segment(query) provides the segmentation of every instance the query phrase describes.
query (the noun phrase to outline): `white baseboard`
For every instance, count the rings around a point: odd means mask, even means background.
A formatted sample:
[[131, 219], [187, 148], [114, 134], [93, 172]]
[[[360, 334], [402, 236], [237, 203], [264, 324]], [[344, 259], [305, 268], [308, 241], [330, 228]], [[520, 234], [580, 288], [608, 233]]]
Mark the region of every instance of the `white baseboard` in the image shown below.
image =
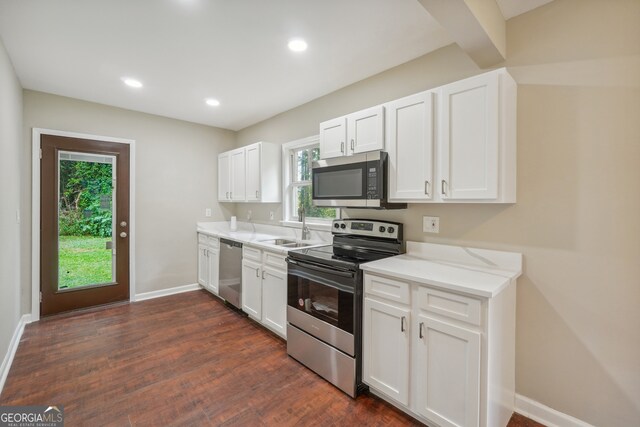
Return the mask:
[[0, 393], [1, 393], [5, 383], [17, 350], [26, 324], [31, 323], [31, 314], [25, 314], [20, 319], [12, 337], [9, 347], [0, 367]]
[[515, 411], [520, 414], [526, 417], [550, 427], [593, 427], [592, 425], [566, 414], [551, 408], [543, 404], [521, 395], [516, 394], [515, 401]]
[[195, 283], [195, 284], [184, 285], [160, 290], [137, 294], [134, 301], [142, 301], [176, 294], [198, 290], [203, 289], [199, 284]]

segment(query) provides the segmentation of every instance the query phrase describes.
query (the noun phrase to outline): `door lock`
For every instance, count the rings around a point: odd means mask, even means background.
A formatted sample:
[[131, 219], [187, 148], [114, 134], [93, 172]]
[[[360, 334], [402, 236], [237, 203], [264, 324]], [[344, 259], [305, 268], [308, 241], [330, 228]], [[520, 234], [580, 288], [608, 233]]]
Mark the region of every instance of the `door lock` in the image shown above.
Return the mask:
[[127, 237], [127, 233], [123, 231], [124, 232], [122, 232], [118, 235], [122, 238], [126, 238]]

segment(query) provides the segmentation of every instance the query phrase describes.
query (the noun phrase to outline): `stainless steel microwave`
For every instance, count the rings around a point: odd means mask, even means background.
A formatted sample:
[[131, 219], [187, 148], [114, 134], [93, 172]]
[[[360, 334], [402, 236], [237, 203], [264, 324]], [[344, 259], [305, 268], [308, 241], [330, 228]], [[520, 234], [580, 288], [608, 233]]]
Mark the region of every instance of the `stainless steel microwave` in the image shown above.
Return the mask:
[[312, 191], [313, 205], [318, 206], [387, 209], [403, 209], [407, 207], [406, 203], [388, 203], [387, 172], [387, 153], [382, 151], [374, 151], [366, 153], [355, 154], [350, 156], [327, 159], [313, 162], [312, 175]]

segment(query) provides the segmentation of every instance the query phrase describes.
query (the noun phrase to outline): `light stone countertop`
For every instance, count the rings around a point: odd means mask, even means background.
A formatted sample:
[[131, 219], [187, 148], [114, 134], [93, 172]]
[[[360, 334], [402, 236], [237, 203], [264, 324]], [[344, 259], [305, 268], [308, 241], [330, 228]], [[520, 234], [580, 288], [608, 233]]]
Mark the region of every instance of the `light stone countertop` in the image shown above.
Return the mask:
[[496, 251], [455, 246], [413, 242], [407, 242], [407, 254], [387, 258], [363, 264], [360, 267], [363, 271], [405, 280], [480, 297], [489, 298], [494, 297], [517, 279], [522, 273], [522, 255], [518, 253]]
[[331, 233], [327, 232], [312, 231], [310, 240], [301, 241], [301, 231], [295, 228], [272, 225], [241, 222], [237, 222], [237, 231], [231, 231], [229, 227], [229, 223], [225, 221], [218, 222], [198, 222], [196, 230], [200, 233], [219, 238], [224, 238], [242, 243], [245, 245], [281, 254], [287, 254], [288, 250], [301, 249], [303, 248], [289, 248], [272, 244], [264, 241], [274, 240], [282, 238], [310, 244], [308, 247], [319, 246], [331, 244], [332, 238]]

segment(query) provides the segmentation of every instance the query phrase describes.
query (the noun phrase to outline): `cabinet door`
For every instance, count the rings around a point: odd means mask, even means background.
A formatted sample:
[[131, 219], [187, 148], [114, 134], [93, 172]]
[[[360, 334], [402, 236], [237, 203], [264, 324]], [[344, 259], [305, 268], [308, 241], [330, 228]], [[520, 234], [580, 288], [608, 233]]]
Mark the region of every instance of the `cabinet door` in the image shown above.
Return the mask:
[[257, 143], [246, 147], [246, 201], [259, 201], [263, 195], [260, 194], [261, 186], [261, 143]]
[[470, 199], [496, 199], [498, 194], [499, 118], [499, 74], [489, 73], [447, 85], [442, 87], [440, 170], [442, 174], [438, 190], [444, 200], [455, 199], [459, 200]]
[[408, 308], [383, 303], [366, 297], [364, 303], [363, 348], [363, 381], [370, 386], [390, 397], [402, 405], [408, 406], [409, 392], [409, 338], [410, 312]]
[[262, 323], [280, 335], [286, 338], [286, 317], [287, 295], [287, 277], [286, 273], [267, 267], [263, 268], [262, 295]]
[[244, 201], [246, 196], [245, 189], [245, 150], [243, 148], [230, 152], [230, 193], [232, 201]]
[[219, 155], [218, 158], [218, 201], [230, 201], [230, 160], [229, 153], [227, 152]]
[[262, 291], [261, 264], [251, 261], [243, 260], [242, 269], [242, 310], [255, 320], [261, 321], [262, 311]]
[[351, 154], [384, 149], [384, 106], [378, 106], [347, 115], [348, 151]]
[[207, 245], [203, 244], [198, 244], [198, 274], [197, 272], [198, 279], [198, 283], [204, 287], [208, 287], [209, 277], [209, 263], [207, 253], [208, 249]]
[[322, 159], [337, 157], [340, 157], [348, 154], [345, 143], [346, 143], [346, 117], [341, 117], [321, 123], [319, 133], [320, 155]]
[[433, 125], [434, 115], [433, 109], [435, 92], [424, 92], [386, 104], [387, 116], [387, 137], [389, 193], [389, 200], [418, 201], [427, 201], [433, 199], [434, 189], [433, 170], [434, 160], [434, 129]]
[[417, 383], [416, 412], [443, 427], [477, 427], [479, 423], [480, 383], [480, 333], [437, 320], [421, 313], [417, 318], [415, 332], [418, 344], [415, 350], [417, 372], [412, 376]]
[[217, 250], [209, 249], [208, 256], [208, 273], [207, 288], [218, 296], [219, 290], [219, 251]]

